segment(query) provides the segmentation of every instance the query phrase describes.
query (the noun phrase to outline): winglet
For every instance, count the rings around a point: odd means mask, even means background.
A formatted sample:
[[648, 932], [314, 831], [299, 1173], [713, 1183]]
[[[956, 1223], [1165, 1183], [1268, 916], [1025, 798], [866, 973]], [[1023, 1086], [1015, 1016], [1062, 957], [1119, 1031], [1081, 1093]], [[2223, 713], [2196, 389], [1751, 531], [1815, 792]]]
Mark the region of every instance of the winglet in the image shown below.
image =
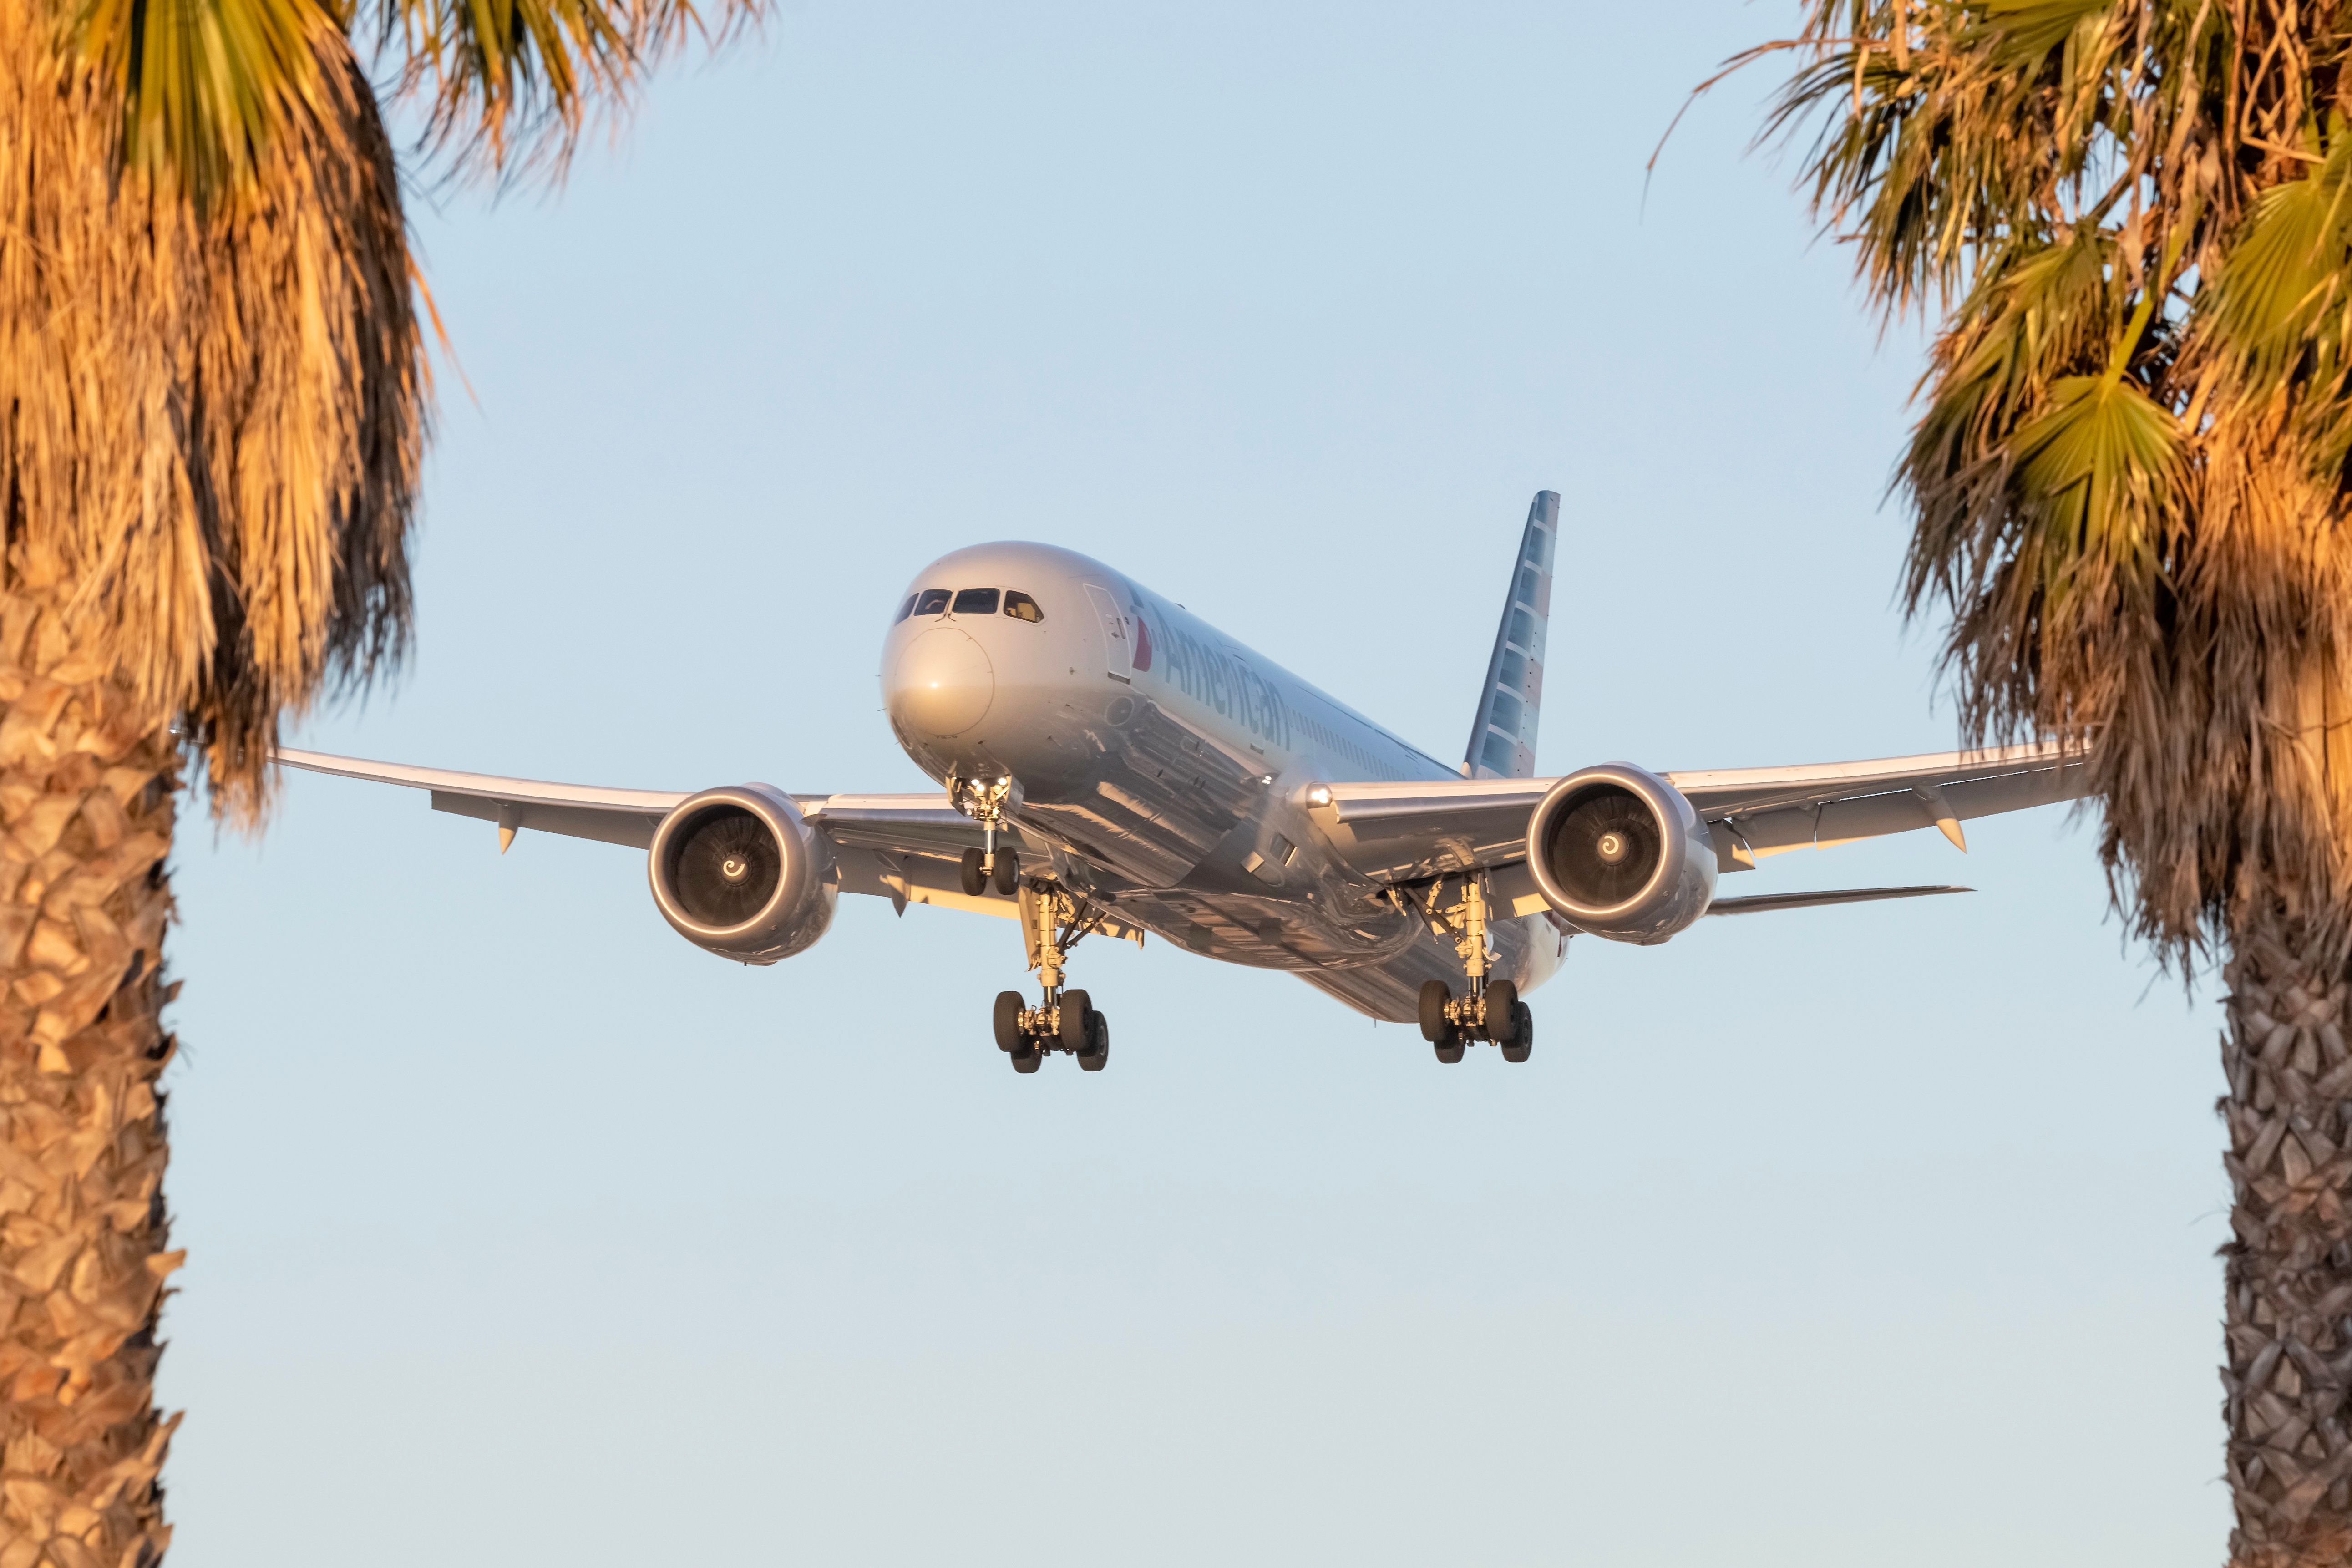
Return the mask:
[[1462, 771], [1469, 778], [1533, 778], [1559, 496], [1546, 489], [1536, 494], [1528, 512]]

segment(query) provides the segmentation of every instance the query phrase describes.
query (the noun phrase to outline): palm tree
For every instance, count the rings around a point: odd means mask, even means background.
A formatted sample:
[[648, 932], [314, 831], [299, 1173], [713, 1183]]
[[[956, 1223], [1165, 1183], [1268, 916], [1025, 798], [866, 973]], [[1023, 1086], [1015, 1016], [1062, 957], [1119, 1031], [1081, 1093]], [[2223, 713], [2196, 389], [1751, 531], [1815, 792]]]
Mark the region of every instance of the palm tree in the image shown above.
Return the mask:
[[1946, 664], [1972, 736], [2060, 736], [2088, 747], [2112, 895], [2135, 931], [2183, 973], [2218, 958], [2228, 990], [2221, 1063], [2234, 1237], [2224, 1248], [2226, 1465], [2236, 1507], [2233, 1564], [2342, 1564], [2352, 1543], [2352, 5], [2290, 0], [1806, 0], [1801, 29], [1735, 62], [1790, 50], [1796, 63], [1766, 131], [1804, 138], [1801, 184], [1826, 229], [1851, 245], [1867, 300], [1888, 321], [1916, 311], [1937, 329], [1895, 483], [1916, 519], [1906, 585], [1909, 611], [1949, 610]]
[[648, 65], [697, 35], [733, 37], [761, 0], [20, 0], [0, 6], [0, 1563], [10, 1568], [147, 1568], [169, 1542], [157, 1479], [173, 1424], [152, 1408], [159, 1307], [173, 1268], [162, 1184], [168, 1149], [160, 1079], [176, 1047], [163, 1026], [169, 855], [182, 790], [200, 777], [217, 816], [251, 826], [266, 810], [278, 721], [394, 666], [410, 626], [406, 539], [415, 509], [430, 389], [387, 104], [406, 100], [423, 129], [416, 156], [446, 178], [557, 176], [584, 128], [623, 104]]

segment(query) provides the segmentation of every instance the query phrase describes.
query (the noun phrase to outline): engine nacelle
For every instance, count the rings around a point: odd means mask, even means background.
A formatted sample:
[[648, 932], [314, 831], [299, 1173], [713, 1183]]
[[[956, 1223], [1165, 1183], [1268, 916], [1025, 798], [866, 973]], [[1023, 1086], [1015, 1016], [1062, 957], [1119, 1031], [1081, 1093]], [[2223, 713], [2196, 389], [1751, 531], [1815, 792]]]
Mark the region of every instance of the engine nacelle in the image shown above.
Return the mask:
[[1661, 778], [1632, 764], [1609, 763], [1582, 770], [1559, 781], [1532, 812], [1528, 833], [1528, 868], [1549, 906], [1582, 931], [1612, 940], [1647, 944], [1664, 941], [1704, 915], [1713, 900], [1717, 861], [1707, 829], [1688, 800]]
[[651, 844], [647, 868], [653, 896], [661, 914], [683, 937], [708, 951], [748, 963], [766, 964], [804, 951], [830, 927], [838, 889], [838, 875], [830, 840], [808, 824], [792, 798], [770, 785], [753, 784], [709, 789], [681, 801], [659, 824]]

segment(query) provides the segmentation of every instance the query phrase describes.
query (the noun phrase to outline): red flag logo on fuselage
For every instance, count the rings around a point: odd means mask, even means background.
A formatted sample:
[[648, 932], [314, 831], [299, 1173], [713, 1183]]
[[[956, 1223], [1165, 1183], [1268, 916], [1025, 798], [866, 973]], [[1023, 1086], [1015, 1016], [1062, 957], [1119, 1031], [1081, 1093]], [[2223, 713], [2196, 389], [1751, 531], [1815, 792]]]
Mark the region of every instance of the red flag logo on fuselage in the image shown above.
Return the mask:
[[1147, 626], [1139, 611], [1136, 616], [1136, 641], [1132, 662], [1133, 668], [1140, 671], [1150, 671], [1152, 660], [1152, 646]]

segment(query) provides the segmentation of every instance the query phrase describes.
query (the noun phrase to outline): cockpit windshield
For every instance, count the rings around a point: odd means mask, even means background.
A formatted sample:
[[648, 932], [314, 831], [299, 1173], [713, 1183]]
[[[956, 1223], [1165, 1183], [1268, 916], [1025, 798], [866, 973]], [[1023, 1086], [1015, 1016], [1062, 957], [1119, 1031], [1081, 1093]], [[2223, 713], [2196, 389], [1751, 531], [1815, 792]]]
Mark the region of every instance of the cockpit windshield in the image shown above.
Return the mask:
[[900, 606], [893, 624], [913, 617], [937, 616], [951, 613], [960, 616], [992, 616], [1001, 610], [1004, 616], [1034, 624], [1044, 621], [1043, 610], [1033, 595], [1020, 590], [982, 587], [952, 591], [941, 588], [922, 590], [909, 596]]

